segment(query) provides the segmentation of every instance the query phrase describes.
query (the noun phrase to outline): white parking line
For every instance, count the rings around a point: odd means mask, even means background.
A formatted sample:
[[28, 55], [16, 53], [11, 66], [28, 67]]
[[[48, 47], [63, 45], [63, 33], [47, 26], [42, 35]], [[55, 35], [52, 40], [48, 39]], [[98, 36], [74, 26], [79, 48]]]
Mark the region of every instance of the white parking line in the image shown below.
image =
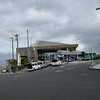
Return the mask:
[[80, 74], [80, 76], [87, 76], [89, 74]]
[[58, 70], [55, 72], [63, 72], [65, 70]]
[[60, 66], [60, 68], [66, 67], [64, 66]]
[[66, 68], [66, 70], [71, 70], [71, 68]]
[[55, 85], [54, 85], [48, 85], [46, 86], [55, 87]]

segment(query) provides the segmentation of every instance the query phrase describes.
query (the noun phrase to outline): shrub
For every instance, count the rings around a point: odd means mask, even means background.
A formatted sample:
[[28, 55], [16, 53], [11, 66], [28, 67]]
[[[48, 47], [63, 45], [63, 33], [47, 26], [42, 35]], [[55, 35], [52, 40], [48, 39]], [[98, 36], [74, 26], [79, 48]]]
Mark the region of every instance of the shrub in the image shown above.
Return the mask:
[[12, 71], [13, 69], [15, 66], [16, 65], [12, 65], [11, 67]]
[[98, 56], [96, 57], [92, 59], [95, 60], [100, 59], [100, 56]]
[[21, 60], [21, 65], [27, 66], [26, 65], [29, 61], [22, 59]]

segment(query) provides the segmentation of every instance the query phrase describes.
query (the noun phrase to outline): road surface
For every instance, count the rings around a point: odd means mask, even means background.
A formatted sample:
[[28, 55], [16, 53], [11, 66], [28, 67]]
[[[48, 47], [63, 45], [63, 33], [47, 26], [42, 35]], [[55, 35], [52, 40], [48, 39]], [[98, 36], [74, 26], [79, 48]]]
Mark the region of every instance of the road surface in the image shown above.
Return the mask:
[[[13, 74], [1, 74], [0, 77], [0, 99], [3, 100], [100, 100], [100, 71], [96, 70], [89, 70], [88, 67], [91, 66], [91, 62], [86, 62], [88, 63], [76, 63], [64, 64], [60, 66], [58, 66], [52, 67], [52, 66], [42, 69], [30, 72], [19, 73]], [[98, 60], [97, 62], [99, 63]]]

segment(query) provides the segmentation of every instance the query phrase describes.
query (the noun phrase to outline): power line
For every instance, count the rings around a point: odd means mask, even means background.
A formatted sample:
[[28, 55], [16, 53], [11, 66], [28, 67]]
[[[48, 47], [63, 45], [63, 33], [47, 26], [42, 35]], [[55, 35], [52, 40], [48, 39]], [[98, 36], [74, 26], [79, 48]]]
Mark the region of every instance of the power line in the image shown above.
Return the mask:
[[0, 23], [1, 28], [0, 26], [0, 28], [4, 30], [2, 31], [11, 31], [9, 32], [13, 31], [11, 30], [7, 27]]

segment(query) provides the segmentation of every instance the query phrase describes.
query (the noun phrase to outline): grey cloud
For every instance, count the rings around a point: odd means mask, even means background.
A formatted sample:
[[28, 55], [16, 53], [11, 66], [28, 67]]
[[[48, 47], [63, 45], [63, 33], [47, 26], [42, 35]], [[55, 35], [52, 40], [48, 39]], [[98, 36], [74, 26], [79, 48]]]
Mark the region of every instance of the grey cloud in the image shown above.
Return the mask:
[[[41, 40], [60, 41], [66, 42], [69, 43], [76, 43], [74, 42], [73, 42], [73, 38], [80, 38], [80, 40], [78, 43], [83, 46], [84, 45], [83, 51], [88, 50], [87, 48], [93, 48], [94, 51], [98, 53], [98, 47], [99, 41], [100, 35], [99, 37], [100, 31], [100, 20], [99, 15], [100, 17], [100, 11], [96, 11], [95, 9], [100, 6], [100, 1], [98, 0], [85, 1], [81, 0], [20, 0], [4, 0], [2, 1], [0, 0], [0, 19], [1, 19], [0, 23], [1, 23], [9, 29], [7, 29], [3, 28], [1, 24], [0, 27], [0, 39], [4, 44], [2, 45], [6, 45], [7, 40], [9, 44], [10, 40], [10, 37], [16, 34], [20, 34], [19, 39], [20, 43], [19, 44], [20, 46], [24, 46], [24, 42], [27, 42], [26, 39], [27, 28], [29, 31], [29, 35], [31, 39], [32, 37], [32, 42], [34, 42], [37, 40]], [[67, 42], [67, 40], [71, 40], [69, 41]]]

